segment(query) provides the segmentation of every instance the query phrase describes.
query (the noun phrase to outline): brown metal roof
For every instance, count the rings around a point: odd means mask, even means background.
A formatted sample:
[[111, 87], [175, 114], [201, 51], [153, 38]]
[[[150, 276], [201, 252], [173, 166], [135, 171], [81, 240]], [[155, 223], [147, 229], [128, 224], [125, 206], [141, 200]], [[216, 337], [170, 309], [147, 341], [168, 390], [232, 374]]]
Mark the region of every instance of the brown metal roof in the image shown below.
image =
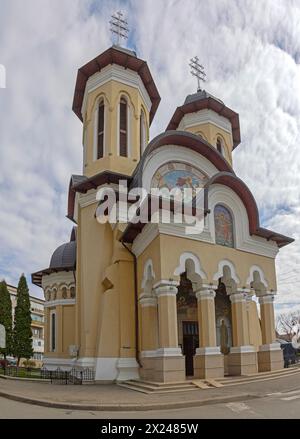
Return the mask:
[[81, 112], [84, 94], [87, 81], [89, 77], [98, 72], [109, 64], [116, 64], [122, 66], [126, 69], [132, 70], [138, 73], [142, 80], [151, 100], [152, 104], [150, 112], [150, 123], [152, 122], [161, 98], [155, 84], [146, 61], [140, 59], [135, 56], [129, 51], [125, 51], [120, 48], [113, 46], [80, 68], [77, 75], [72, 109], [82, 122], [82, 116]]
[[75, 196], [76, 192], [82, 193], [86, 193], [89, 189], [94, 189], [103, 184], [110, 184], [108, 183], [118, 184], [120, 180], [125, 180], [131, 183], [131, 178], [127, 175], [122, 174], [110, 171], [103, 171], [91, 177], [81, 176], [75, 175], [71, 177], [69, 186], [68, 203], [68, 209], [67, 216], [70, 220], [74, 221], [74, 210]]
[[70, 242], [65, 243], [59, 246], [53, 253], [50, 261], [49, 268], [44, 269], [34, 273], [31, 275], [32, 283], [42, 288], [42, 279], [43, 275], [48, 275], [52, 273], [63, 271], [75, 271], [76, 267], [76, 240], [74, 240], [75, 236], [72, 235], [76, 233], [73, 228], [71, 235], [71, 239]]
[[226, 106], [223, 102], [204, 91], [188, 96], [184, 104], [176, 109], [166, 129], [166, 130], [176, 130], [181, 120], [185, 114], [192, 113], [196, 112], [203, 109], [210, 109], [214, 111], [220, 115], [226, 118], [231, 122], [232, 128], [232, 132], [234, 148], [238, 146], [241, 141], [239, 119], [239, 115], [235, 112]]

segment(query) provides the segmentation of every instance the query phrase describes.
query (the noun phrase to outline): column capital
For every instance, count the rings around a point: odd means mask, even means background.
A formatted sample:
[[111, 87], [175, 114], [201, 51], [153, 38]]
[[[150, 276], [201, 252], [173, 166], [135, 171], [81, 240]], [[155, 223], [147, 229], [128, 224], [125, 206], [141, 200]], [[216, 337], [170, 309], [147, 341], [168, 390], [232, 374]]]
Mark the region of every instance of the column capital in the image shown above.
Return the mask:
[[210, 289], [202, 289], [196, 292], [196, 296], [198, 301], [212, 299], [212, 300], [215, 298], [216, 294], [214, 290]]
[[153, 289], [155, 294], [157, 297], [166, 296], [176, 296], [178, 291], [178, 282], [174, 281], [161, 281], [156, 284], [155, 284]]
[[274, 300], [274, 296], [273, 294], [270, 294], [266, 295], [259, 297], [259, 303], [260, 305], [269, 304], [273, 304]]
[[139, 300], [141, 307], [148, 307], [152, 306], [153, 307], [157, 305], [157, 298], [153, 296], [141, 296]]
[[230, 295], [230, 299], [231, 303], [242, 303], [246, 302], [247, 294], [248, 293], [240, 292], [239, 293], [235, 293]]

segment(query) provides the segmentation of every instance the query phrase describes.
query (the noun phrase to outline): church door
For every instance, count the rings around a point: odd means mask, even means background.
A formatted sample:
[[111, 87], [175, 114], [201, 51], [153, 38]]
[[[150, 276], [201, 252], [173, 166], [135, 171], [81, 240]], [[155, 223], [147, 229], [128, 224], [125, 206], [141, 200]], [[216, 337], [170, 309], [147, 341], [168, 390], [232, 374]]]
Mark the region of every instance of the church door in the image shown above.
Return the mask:
[[198, 325], [198, 321], [182, 321], [183, 328], [182, 326], [183, 338], [183, 355], [185, 356], [186, 376], [193, 376], [194, 374], [193, 358], [195, 354], [197, 346], [198, 348], [199, 346]]

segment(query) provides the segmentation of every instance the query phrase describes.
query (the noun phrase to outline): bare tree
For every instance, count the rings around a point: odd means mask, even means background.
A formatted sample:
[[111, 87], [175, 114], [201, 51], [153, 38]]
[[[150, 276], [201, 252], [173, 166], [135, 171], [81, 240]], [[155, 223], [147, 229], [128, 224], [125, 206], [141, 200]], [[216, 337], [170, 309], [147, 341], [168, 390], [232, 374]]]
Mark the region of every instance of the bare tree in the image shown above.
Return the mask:
[[277, 315], [276, 320], [276, 331], [280, 338], [280, 334], [285, 335], [287, 335], [289, 340], [291, 341], [292, 337], [292, 329], [295, 324], [296, 323], [300, 323], [300, 310], [296, 310], [298, 311], [283, 313]]

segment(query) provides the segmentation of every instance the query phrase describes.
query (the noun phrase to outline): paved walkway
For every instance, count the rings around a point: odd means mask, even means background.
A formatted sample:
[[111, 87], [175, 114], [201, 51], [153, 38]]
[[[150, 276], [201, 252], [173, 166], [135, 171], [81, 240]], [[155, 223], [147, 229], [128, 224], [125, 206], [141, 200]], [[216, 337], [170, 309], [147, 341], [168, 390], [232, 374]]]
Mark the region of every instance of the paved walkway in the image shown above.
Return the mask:
[[148, 410], [169, 409], [214, 404], [225, 402], [244, 401], [248, 399], [261, 397], [273, 392], [279, 392], [291, 390], [300, 386], [300, 370], [296, 375], [279, 378], [275, 380], [217, 388], [165, 394], [145, 394], [120, 387], [114, 384], [106, 385], [93, 384], [87, 385], [70, 385], [28, 382], [0, 379], [0, 396], [18, 401], [50, 407], [70, 409], [93, 410]]

